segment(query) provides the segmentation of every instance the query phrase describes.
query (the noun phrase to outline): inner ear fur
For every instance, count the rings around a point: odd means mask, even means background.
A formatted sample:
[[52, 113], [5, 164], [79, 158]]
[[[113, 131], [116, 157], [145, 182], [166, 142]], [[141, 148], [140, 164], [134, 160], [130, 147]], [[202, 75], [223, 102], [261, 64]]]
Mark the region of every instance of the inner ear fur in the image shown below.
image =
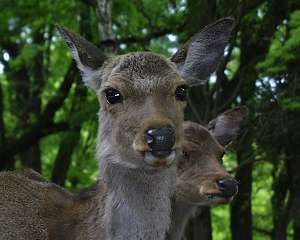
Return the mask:
[[246, 119], [248, 115], [248, 108], [244, 106], [241, 106], [227, 111], [221, 114], [214, 119], [208, 123], [207, 128], [222, 146], [226, 146], [228, 144], [238, 135], [240, 130], [243, 123]]
[[229, 41], [233, 30], [235, 26], [235, 20], [230, 17], [219, 19], [219, 20], [207, 26], [201, 31], [196, 34], [181, 48], [171, 57], [171, 61], [175, 63], [182, 77], [188, 81], [189, 85], [197, 85], [205, 83], [207, 79], [216, 69], [218, 65], [224, 54], [224, 50]]
[[83, 80], [87, 86], [96, 89], [100, 86], [100, 79], [95, 80], [96, 71], [102, 67], [103, 63], [107, 60], [107, 56], [97, 47], [92, 43], [87, 40], [78, 34], [62, 26], [58, 25], [56, 27], [59, 32], [67, 44], [70, 48], [72, 52], [73, 57], [76, 62], [77, 66], [80, 71], [82, 75]]

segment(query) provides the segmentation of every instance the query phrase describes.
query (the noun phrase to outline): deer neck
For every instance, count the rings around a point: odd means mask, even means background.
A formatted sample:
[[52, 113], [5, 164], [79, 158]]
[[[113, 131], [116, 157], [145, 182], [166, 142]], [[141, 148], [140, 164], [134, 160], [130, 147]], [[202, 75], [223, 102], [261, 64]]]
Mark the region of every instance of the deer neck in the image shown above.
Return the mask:
[[125, 161], [116, 151], [114, 147], [109, 142], [107, 138], [107, 130], [109, 126], [107, 126], [105, 120], [101, 121], [100, 135], [101, 141], [98, 147], [98, 158], [100, 158], [100, 168], [101, 176], [107, 187], [107, 192], [105, 202], [104, 218], [103, 222], [106, 234], [106, 239], [124, 239], [138, 240], [143, 239], [152, 240], [164, 240], [167, 232], [171, 223], [171, 217], [172, 199], [175, 193], [176, 185], [176, 165], [161, 171], [152, 171], [124, 166], [118, 163]]
[[173, 240], [181, 240], [184, 233], [185, 227], [186, 226], [189, 219], [194, 213], [197, 209], [197, 206], [193, 204], [188, 203], [179, 201], [175, 201], [173, 208], [172, 215], [172, 220], [170, 232], [170, 239]]

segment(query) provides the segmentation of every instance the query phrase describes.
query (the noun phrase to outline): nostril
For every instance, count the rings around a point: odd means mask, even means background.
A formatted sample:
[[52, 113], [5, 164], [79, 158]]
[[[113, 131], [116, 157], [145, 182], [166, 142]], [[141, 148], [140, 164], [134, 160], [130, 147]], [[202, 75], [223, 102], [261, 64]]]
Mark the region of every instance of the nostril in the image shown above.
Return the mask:
[[217, 181], [217, 186], [218, 184], [219, 189], [225, 197], [232, 197], [237, 194], [238, 190], [238, 182], [234, 179], [221, 179]]
[[146, 132], [146, 141], [152, 150], [152, 151], [156, 151], [167, 150], [171, 149], [175, 143], [175, 133], [174, 129], [169, 127], [164, 127], [166, 128], [148, 129]]

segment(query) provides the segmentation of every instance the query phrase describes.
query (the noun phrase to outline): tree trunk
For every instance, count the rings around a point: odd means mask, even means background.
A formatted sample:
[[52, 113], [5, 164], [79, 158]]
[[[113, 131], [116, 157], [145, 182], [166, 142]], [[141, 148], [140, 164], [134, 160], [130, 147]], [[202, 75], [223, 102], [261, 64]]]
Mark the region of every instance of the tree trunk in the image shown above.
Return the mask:
[[[28, 82], [29, 86], [27, 87], [31, 89], [29, 95], [29, 99], [27, 99], [28, 103], [28, 107], [24, 113], [24, 118], [19, 119], [25, 130], [30, 123], [29, 116], [34, 116], [37, 120], [40, 116], [41, 110], [41, 94], [45, 83], [43, 62], [44, 60], [44, 54], [42, 50], [37, 50], [37, 53], [34, 58], [32, 62], [32, 66], [29, 70], [30, 74], [32, 77], [32, 81]], [[40, 146], [38, 142], [32, 146], [25, 152], [20, 155], [21, 161], [23, 166], [29, 168], [33, 169], [38, 172], [41, 172], [41, 157]], [[37, 29], [33, 35], [33, 42], [39, 46], [43, 46], [45, 41], [44, 36], [44, 29]], [[17, 105], [22, 106], [21, 102]]]
[[61, 186], [64, 186], [66, 181], [68, 172], [71, 163], [72, 155], [72, 154], [78, 143], [80, 138], [80, 128], [75, 131], [73, 131], [65, 134], [62, 139], [60, 145], [58, 153], [55, 161], [51, 180], [55, 183]]
[[100, 39], [105, 43], [105, 47], [103, 51], [109, 54], [116, 52], [116, 47], [115, 36], [113, 32], [112, 25], [112, 15], [111, 10], [112, 12], [112, 4], [113, 0], [96, 0], [97, 2], [97, 10], [96, 10], [98, 17], [98, 28], [100, 35]]
[[186, 228], [184, 240], [198, 240], [203, 239], [212, 240], [212, 233], [211, 216], [211, 212], [209, 207], [202, 207], [201, 209], [200, 207], [195, 217], [189, 220], [189, 222]]
[[[252, 240], [252, 219], [251, 204], [252, 182], [252, 173], [253, 163], [250, 163], [238, 168], [235, 176], [238, 181], [240, 181], [239, 190], [238, 194], [233, 201], [230, 208], [231, 218], [231, 228], [232, 240]], [[237, 161], [238, 165], [242, 164], [249, 161], [254, 162], [254, 155], [252, 147], [252, 138], [251, 133], [248, 132], [243, 138], [239, 145], [237, 152]]]
[[[55, 160], [54, 167], [53, 167], [51, 180], [55, 183], [61, 186], [64, 186], [66, 181], [69, 169], [72, 159], [72, 155], [78, 144], [80, 140], [80, 134], [81, 126], [84, 122], [75, 122], [72, 127], [71, 131], [68, 132], [63, 135], [60, 144], [58, 153]], [[72, 104], [72, 109], [71, 107], [70, 116], [74, 112], [79, 112], [82, 107], [82, 103], [85, 102], [87, 94], [87, 89], [82, 83], [80, 78], [77, 74], [73, 79], [74, 82], [76, 82], [75, 95], [77, 96], [75, 100]], [[89, 10], [86, 5], [82, 10], [81, 14], [80, 31], [85, 34], [81, 34], [88, 39], [92, 37], [90, 25], [90, 17]]]
[[41, 156], [40, 147], [39, 143], [32, 145], [27, 151], [26, 151], [20, 154], [20, 158], [22, 163], [22, 167], [33, 169], [38, 172], [41, 172]]
[[[4, 116], [4, 105], [3, 92], [1, 82], [0, 85], [0, 149], [4, 147], [5, 143], [5, 133]], [[9, 158], [3, 158], [1, 155], [0, 157], [0, 171], [3, 170], [13, 170], [14, 168], [14, 159], [13, 157]]]
[[294, 233], [293, 240], [299, 240], [300, 238], [300, 219], [299, 217], [296, 219], [294, 219], [293, 228]]
[[[287, 205], [287, 227], [291, 220], [293, 221], [294, 239], [300, 239], [300, 171], [299, 173], [300, 165], [300, 151], [299, 147], [300, 135], [300, 128], [298, 122], [300, 116], [299, 110], [286, 114], [288, 117], [288, 123], [289, 128], [288, 135], [288, 139], [286, 149], [286, 153], [287, 175], [289, 178], [288, 184], [290, 190], [291, 206]], [[295, 78], [290, 80], [299, 83], [298, 75], [297, 73]], [[297, 87], [297, 90], [293, 93], [297, 96], [298, 93], [299, 95], [300, 87]]]
[[201, 30], [202, 28], [216, 20], [217, 15], [216, 0], [188, 0], [187, 3], [187, 9], [188, 13], [187, 18], [187, 29], [189, 34], [193, 34]]
[[[7, 76], [9, 80], [10, 78], [10, 82], [16, 93], [16, 97], [14, 102], [12, 102], [13, 108], [13, 115], [17, 116], [18, 120], [16, 128], [21, 129], [20, 132], [24, 131], [26, 128], [26, 122], [28, 118], [28, 113], [27, 109], [29, 104], [28, 99], [30, 99], [29, 86], [30, 85], [29, 74], [24, 63], [20, 68], [16, 69], [12, 69], [8, 64], [7, 69], [8, 67]], [[6, 170], [11, 169], [9, 170], [14, 170], [15, 162], [16, 158], [12, 155], [3, 156], [4, 164], [3, 168]], [[18, 53], [16, 49], [13, 49], [13, 52], [10, 52], [12, 57], [16, 57]], [[7, 141], [4, 143], [8, 144]]]
[[5, 140], [5, 136], [4, 119], [4, 108], [3, 95], [2, 86], [0, 82], [0, 147], [4, 145]]
[[[216, 1], [206, 0], [188, 0], [187, 3], [187, 22], [186, 26], [188, 37], [198, 32], [205, 26], [212, 22], [216, 19]], [[185, 234], [185, 239], [190, 240], [194, 240], [198, 239], [205, 240], [212, 240], [212, 232], [211, 219], [210, 208], [205, 208], [200, 211], [197, 215], [188, 222]], [[207, 91], [207, 86], [203, 86], [201, 87], [196, 87], [190, 91], [190, 97], [189, 106], [187, 112], [187, 117], [194, 121], [203, 123], [209, 120], [208, 112], [209, 108], [209, 102]], [[199, 103], [199, 105], [194, 105], [194, 103]]]

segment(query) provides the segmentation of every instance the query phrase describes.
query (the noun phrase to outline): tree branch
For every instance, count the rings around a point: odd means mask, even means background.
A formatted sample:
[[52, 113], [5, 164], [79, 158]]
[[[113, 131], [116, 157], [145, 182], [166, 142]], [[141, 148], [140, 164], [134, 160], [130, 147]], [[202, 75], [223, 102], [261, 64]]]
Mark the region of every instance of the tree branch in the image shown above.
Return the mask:
[[80, 126], [79, 129], [75, 129], [72, 131], [67, 133], [62, 139], [60, 143], [59, 150], [55, 160], [54, 167], [53, 167], [51, 180], [55, 183], [61, 186], [64, 186], [67, 176], [68, 170], [70, 166], [72, 157], [72, 154], [76, 147], [80, 139]]
[[238, 71], [235, 76], [234, 80], [232, 80], [232, 83], [236, 83], [236, 86], [233, 91], [229, 98], [228, 98], [224, 104], [217, 108], [217, 113], [222, 112], [228, 108], [229, 108], [232, 103], [233, 103], [240, 92], [240, 90], [242, 86], [244, 78], [242, 77], [241, 76], [240, 71], [243, 71], [240, 69], [238, 69]]
[[164, 36], [168, 34], [179, 32], [183, 29], [184, 25], [183, 23], [182, 25], [178, 25], [175, 29], [167, 28], [166, 29], [162, 29], [148, 33], [142, 36], [131, 36], [124, 38], [116, 39], [112, 41], [113, 40], [104, 40], [99, 43], [98, 46], [102, 48], [109, 47], [113, 45], [117, 45], [118, 46], [122, 44], [136, 44], [134, 43], [143, 44], [147, 44], [153, 39], [158, 38]]
[[96, 4], [96, 0], [81, 0], [81, 2], [91, 7], [95, 8], [97, 3]]
[[152, 28], [154, 27], [151, 16], [148, 15], [145, 10], [144, 1], [142, 0], [136, 0], [134, 1], [138, 9], [138, 10], [147, 21], [150, 27]]
[[47, 123], [37, 124], [34, 126], [21, 137], [17, 139], [9, 139], [4, 146], [0, 151], [1, 160], [5, 159], [20, 153], [27, 150], [29, 147], [37, 143], [41, 138], [51, 134], [55, 133], [69, 129], [69, 125], [67, 122], [51, 123]]
[[98, 27], [101, 39], [105, 42], [108, 43], [113, 43], [108, 45], [106, 45], [108, 46], [102, 50], [107, 53], [112, 53], [116, 51], [115, 36], [113, 32], [112, 25], [112, 12], [111, 14], [112, 8], [112, 0], [96, 0], [97, 4], [96, 12], [99, 20], [98, 21]]
[[0, 150], [0, 154], [2, 158], [7, 158], [20, 153], [24, 151], [32, 145], [36, 143], [43, 137], [53, 133], [66, 130], [69, 128], [68, 124], [63, 122], [59, 123], [53, 123], [54, 116], [57, 110], [61, 107], [65, 100], [68, 95], [72, 85], [74, 83], [74, 79], [78, 78], [78, 74], [76, 74], [76, 66], [74, 61], [70, 66], [65, 76], [64, 80], [56, 94], [48, 103], [45, 108], [41, 115], [38, 122], [29, 127], [27, 131], [19, 138], [7, 138], [6, 142]]
[[72, 63], [69, 68], [59, 89], [58, 90], [57, 94], [50, 100], [49, 101], [44, 110], [41, 116], [42, 121], [51, 121], [53, 118], [56, 111], [61, 107], [64, 102], [64, 101], [68, 95], [72, 85], [74, 82], [78, 81], [79, 76], [78, 76], [75, 62], [72, 62]]

